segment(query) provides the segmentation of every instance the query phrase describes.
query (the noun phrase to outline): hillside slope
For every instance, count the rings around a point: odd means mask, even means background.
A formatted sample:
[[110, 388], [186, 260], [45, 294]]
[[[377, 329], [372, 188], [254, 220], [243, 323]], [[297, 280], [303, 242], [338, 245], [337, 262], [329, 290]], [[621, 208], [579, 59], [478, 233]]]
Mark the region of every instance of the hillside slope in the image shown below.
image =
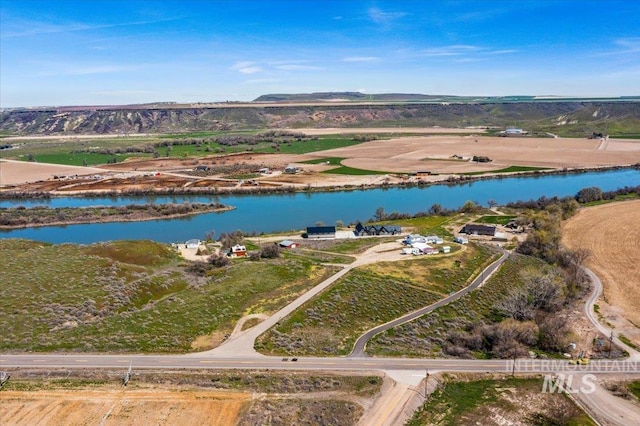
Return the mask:
[[141, 107], [120, 107], [96, 109], [70, 109], [19, 110], [5, 111], [0, 114], [0, 133], [16, 135], [111, 134], [142, 133], [169, 133], [203, 131], [278, 128], [327, 127], [417, 127], [518, 126], [528, 130], [551, 132], [568, 136], [585, 136], [594, 131], [621, 135], [640, 134], [640, 102], [517, 102], [515, 103], [389, 104], [359, 105], [335, 104], [314, 106], [290, 105], [223, 106], [209, 107], [181, 107], [171, 106], [147, 108]]

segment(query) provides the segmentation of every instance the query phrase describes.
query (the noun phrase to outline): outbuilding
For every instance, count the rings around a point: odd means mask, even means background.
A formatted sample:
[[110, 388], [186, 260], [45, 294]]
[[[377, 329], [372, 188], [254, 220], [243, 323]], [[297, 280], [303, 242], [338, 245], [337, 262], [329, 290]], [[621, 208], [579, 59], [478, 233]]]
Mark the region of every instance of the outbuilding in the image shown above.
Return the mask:
[[496, 231], [496, 225], [486, 225], [482, 224], [468, 223], [463, 227], [462, 232], [468, 235], [481, 235], [494, 236]]
[[306, 232], [307, 238], [312, 239], [332, 239], [336, 238], [336, 226], [316, 226], [314, 227], [307, 227]]
[[281, 247], [287, 249], [291, 249], [298, 248], [300, 245], [300, 243], [289, 240], [284, 240], [279, 243], [280, 248]]

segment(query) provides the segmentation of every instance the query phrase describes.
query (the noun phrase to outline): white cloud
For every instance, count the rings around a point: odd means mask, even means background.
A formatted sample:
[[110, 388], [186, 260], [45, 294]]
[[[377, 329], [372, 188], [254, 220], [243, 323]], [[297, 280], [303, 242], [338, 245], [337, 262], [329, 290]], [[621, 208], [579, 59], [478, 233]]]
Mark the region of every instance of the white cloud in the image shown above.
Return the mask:
[[368, 15], [371, 20], [375, 23], [380, 24], [385, 24], [390, 23], [405, 16], [407, 14], [403, 12], [392, 12], [384, 11], [377, 7], [371, 7], [368, 11]]
[[262, 71], [262, 68], [254, 62], [246, 61], [241, 61], [236, 63], [230, 68], [243, 74], [254, 74]]
[[376, 57], [366, 56], [355, 56], [353, 57], [346, 57], [341, 60], [344, 62], [371, 62], [379, 60], [381, 58]]
[[496, 55], [507, 54], [516, 53], [519, 51], [515, 49], [505, 49], [503, 50], [498, 50], [486, 52], [489, 54]]
[[130, 65], [112, 64], [90, 65], [76, 65], [65, 63], [45, 63], [37, 65], [41, 68], [46, 69], [45, 71], [38, 72], [37, 75], [42, 76], [79, 76], [101, 74], [108, 74], [124, 72], [129, 72], [141, 69], [144, 65]]

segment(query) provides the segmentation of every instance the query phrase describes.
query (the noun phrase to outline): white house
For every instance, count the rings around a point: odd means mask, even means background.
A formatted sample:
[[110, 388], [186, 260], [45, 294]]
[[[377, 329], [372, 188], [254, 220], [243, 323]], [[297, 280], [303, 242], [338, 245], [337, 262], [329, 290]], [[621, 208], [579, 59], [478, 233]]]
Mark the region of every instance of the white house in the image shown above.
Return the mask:
[[235, 244], [231, 249], [229, 253], [230, 258], [231, 257], [245, 257], [247, 253], [246, 246], [238, 244]]
[[440, 250], [441, 252], [447, 254], [445, 253], [450, 253], [451, 249], [451, 247], [449, 246], [442, 246]]
[[418, 234], [411, 234], [407, 236], [404, 238], [403, 243], [408, 245], [412, 245], [415, 243], [427, 243], [426, 238]]

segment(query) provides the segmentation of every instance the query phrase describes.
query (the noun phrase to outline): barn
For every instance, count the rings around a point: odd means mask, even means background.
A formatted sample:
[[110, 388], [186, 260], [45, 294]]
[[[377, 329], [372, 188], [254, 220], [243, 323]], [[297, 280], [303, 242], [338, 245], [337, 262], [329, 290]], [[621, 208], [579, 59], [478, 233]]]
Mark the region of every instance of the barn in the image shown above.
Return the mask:
[[494, 236], [496, 231], [496, 225], [487, 225], [481, 224], [467, 223], [460, 232], [470, 235], [479, 235]]

